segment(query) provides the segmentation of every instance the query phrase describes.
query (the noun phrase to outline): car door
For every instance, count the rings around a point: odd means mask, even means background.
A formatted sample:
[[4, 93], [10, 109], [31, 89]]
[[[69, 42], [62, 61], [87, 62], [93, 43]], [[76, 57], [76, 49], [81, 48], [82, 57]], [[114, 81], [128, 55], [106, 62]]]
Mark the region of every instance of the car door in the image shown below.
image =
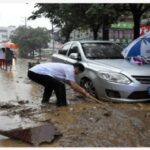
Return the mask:
[[52, 60], [53, 62], [57, 62], [66, 63], [67, 59], [67, 53], [69, 50], [71, 46], [71, 45], [70, 41], [69, 43], [67, 43], [60, 49], [59, 49], [58, 53], [53, 54], [52, 56]]

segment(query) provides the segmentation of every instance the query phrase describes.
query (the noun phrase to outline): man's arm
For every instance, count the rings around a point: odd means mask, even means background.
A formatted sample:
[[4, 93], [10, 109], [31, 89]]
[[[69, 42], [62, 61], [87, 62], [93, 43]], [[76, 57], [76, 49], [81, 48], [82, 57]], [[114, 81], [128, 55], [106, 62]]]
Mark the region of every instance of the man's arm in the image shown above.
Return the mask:
[[75, 82], [71, 81], [69, 81], [69, 86], [70, 84], [71, 88], [77, 92], [81, 93], [81, 94], [86, 96], [87, 94], [86, 90], [80, 86]]
[[78, 92], [83, 95], [87, 97], [87, 98], [94, 99], [95, 99], [95, 97], [91, 96], [87, 91], [75, 82], [73, 81], [68, 81], [67, 84], [69, 84], [71, 88], [77, 92]]

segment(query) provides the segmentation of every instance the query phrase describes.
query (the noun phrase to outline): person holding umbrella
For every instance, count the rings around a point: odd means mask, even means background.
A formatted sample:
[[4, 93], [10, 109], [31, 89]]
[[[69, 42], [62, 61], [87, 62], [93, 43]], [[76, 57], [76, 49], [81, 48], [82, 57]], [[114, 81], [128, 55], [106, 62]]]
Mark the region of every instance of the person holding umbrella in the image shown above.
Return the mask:
[[13, 52], [14, 51], [10, 50], [10, 48], [6, 48], [5, 53], [5, 61], [6, 65], [5, 63], [6, 67], [6, 71], [8, 68], [9, 66], [11, 71], [12, 68], [13, 58]]
[[5, 52], [5, 67], [6, 65], [5, 69], [7, 70], [9, 66], [11, 71], [12, 68], [13, 60], [14, 57], [16, 61], [16, 56], [15, 58], [16, 54], [16, 50], [18, 47], [15, 43], [9, 42], [4, 43], [0, 44], [2, 45], [3, 48], [4, 46]]
[[146, 35], [141, 36], [133, 41], [122, 51], [122, 56], [123, 54], [124, 58], [130, 60], [132, 62], [134, 62], [138, 64], [143, 64], [150, 63], [149, 59], [150, 61], [150, 31], [145, 34]]
[[3, 48], [0, 48], [0, 65], [1, 69], [4, 69], [5, 61], [5, 48], [1, 47]]

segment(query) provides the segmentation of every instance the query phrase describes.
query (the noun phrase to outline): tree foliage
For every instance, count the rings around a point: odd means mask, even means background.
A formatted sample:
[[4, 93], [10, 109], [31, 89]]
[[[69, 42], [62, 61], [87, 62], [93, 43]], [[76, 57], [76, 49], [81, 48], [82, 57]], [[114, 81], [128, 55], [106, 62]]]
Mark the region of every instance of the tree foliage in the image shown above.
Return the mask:
[[140, 27], [141, 19], [142, 15], [148, 11], [149, 9], [150, 11], [150, 5], [146, 4], [129, 4], [129, 8], [132, 13], [133, 17], [134, 25], [134, 39], [135, 39], [140, 36]]
[[36, 19], [37, 17], [41, 17], [42, 15], [50, 19], [53, 25], [55, 25], [57, 27], [61, 28], [62, 33], [63, 34], [61, 35], [65, 37], [65, 41], [68, 41], [70, 37], [70, 33], [75, 29], [79, 27], [80, 24], [84, 14], [82, 4], [57, 4], [39, 3], [35, 6], [38, 7], [38, 10], [34, 11], [30, 17], [28, 18], [31, 19]]
[[133, 16], [134, 28], [134, 38], [138, 37], [139, 35], [141, 16], [149, 10], [150, 10], [150, 5], [148, 4], [131, 4], [133, 3], [127, 4], [109, 4], [103, 3], [105, 4], [99, 3], [84, 3], [75, 4], [77, 3], [65, 4], [60, 4], [62, 3], [57, 4], [43, 3], [39, 3], [35, 6], [39, 9], [33, 12], [29, 19], [35, 19], [38, 17], [44, 16], [50, 19], [52, 23], [53, 24], [58, 27], [61, 28], [62, 34], [65, 38], [65, 42], [69, 40], [70, 36], [70, 34], [74, 29], [81, 28], [90, 28], [93, 32], [93, 39], [97, 39], [98, 37], [98, 32], [101, 27], [102, 29], [103, 37], [101, 37], [105, 40], [109, 40], [109, 29], [111, 24], [117, 21], [120, 16], [127, 13]]
[[11, 37], [12, 41], [16, 43], [19, 46], [20, 56], [21, 57], [25, 58], [28, 57], [28, 54], [31, 53], [33, 54], [34, 57], [34, 52], [35, 50], [39, 50], [40, 52], [41, 48], [46, 48], [48, 43], [50, 40], [50, 36], [49, 31], [45, 28], [34, 28], [22, 26], [21, 26], [19, 27], [15, 30], [13, 35]]
[[[101, 27], [103, 27], [103, 35], [104, 39], [108, 39], [108, 27], [109, 29], [111, 23], [117, 20], [118, 14], [113, 7], [113, 4], [108, 4], [110, 5], [104, 4], [94, 4], [90, 3], [86, 4], [79, 3], [81, 4], [72, 4], [74, 3], [68, 4], [54, 4], [40, 3], [35, 6], [38, 7], [38, 10], [34, 11], [32, 15], [32, 16], [29, 17], [29, 19], [36, 19], [37, 17], [41, 17], [42, 15], [48, 18], [50, 18], [51, 22], [56, 25], [56, 26], [61, 28], [62, 34], [65, 38], [65, 41], [68, 41], [70, 37], [70, 33], [75, 29], [80, 28], [90, 28], [93, 32], [93, 39], [97, 39], [98, 37], [98, 35], [97, 35], [100, 28]], [[106, 31], [107, 28], [107, 33]]]
[[92, 30], [93, 31], [93, 35], [94, 39], [97, 39], [98, 35], [97, 34], [99, 30], [100, 26], [102, 28], [103, 34], [103, 40], [109, 40], [109, 31], [110, 25], [116, 21], [117, 21], [118, 17], [119, 17], [120, 11], [116, 11], [118, 10], [114, 8], [114, 4], [91, 4], [90, 8], [86, 11], [86, 21], [87, 19], [86, 25], [87, 23]]
[[122, 14], [128, 13], [126, 12], [130, 12], [129, 13], [133, 18], [134, 26], [133, 30], [134, 32], [134, 36], [133, 38], [135, 39], [139, 37], [140, 35], [140, 27], [142, 16], [146, 13], [150, 11], [150, 4], [143, 4], [145, 3], [139, 4], [135, 4], [129, 3], [131, 4], [123, 4], [117, 5], [119, 6], [115, 8], [119, 10], [123, 13]]

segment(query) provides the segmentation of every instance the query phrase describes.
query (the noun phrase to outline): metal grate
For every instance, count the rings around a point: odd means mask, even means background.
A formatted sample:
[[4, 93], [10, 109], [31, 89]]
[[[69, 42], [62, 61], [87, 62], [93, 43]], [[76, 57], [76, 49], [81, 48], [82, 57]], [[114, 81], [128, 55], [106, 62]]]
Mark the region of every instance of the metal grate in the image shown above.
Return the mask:
[[149, 96], [148, 91], [136, 91], [134, 92], [127, 97], [130, 99], [150, 99], [150, 94]]
[[134, 78], [138, 81], [143, 84], [150, 84], [150, 76], [131, 76]]

